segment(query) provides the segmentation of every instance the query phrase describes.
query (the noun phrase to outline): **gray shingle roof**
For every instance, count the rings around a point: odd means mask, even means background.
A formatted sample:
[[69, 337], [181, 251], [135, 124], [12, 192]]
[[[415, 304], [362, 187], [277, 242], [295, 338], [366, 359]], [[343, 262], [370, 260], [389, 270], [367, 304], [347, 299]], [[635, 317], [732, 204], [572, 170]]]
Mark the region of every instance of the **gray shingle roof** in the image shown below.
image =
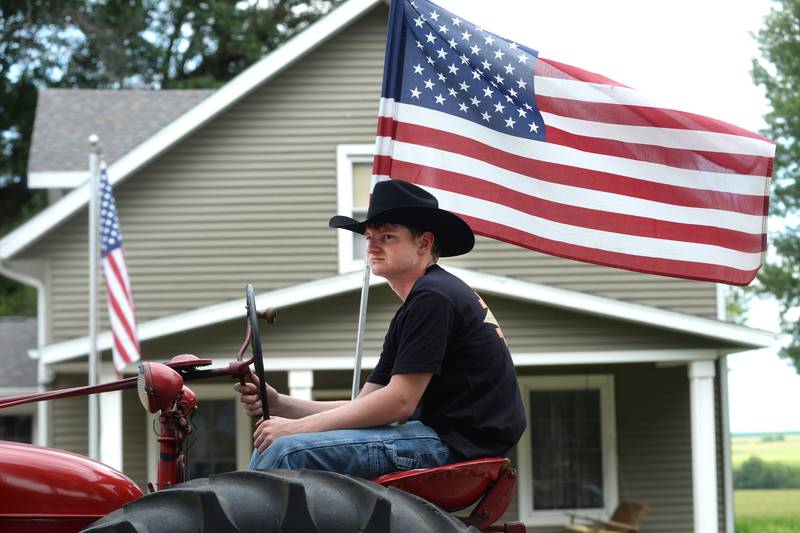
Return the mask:
[[37, 383], [37, 362], [28, 357], [27, 353], [29, 349], [36, 348], [37, 340], [37, 322], [36, 318], [12, 317], [0, 317], [0, 388], [10, 388], [35, 387]]
[[39, 93], [28, 166], [28, 172], [47, 172], [82, 171], [88, 168], [88, 135], [95, 134], [99, 136], [106, 164], [112, 163], [211, 94], [213, 90], [164, 90], [160, 91], [126, 90], [45, 89]]

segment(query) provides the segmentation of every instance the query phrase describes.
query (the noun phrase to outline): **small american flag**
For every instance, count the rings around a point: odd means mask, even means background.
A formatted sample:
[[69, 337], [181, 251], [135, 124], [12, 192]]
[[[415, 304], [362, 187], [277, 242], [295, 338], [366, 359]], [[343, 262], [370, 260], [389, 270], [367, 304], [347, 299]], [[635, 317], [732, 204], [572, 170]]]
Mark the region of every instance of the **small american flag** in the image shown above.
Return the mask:
[[647, 273], [744, 285], [751, 281], [764, 261], [769, 189], [775, 145], [763, 137], [718, 120], [657, 105], [633, 89], [596, 74], [539, 56], [539, 52], [491, 33], [425, 0], [392, 0], [373, 174], [375, 180], [399, 178], [421, 185], [438, 198], [441, 207], [461, 215], [476, 233], [556, 256]]
[[108, 295], [109, 320], [113, 339], [113, 363], [120, 374], [127, 365], [140, 359], [140, 347], [137, 333], [132, 294], [122, 248], [122, 235], [120, 229], [116, 206], [106, 170], [102, 169], [100, 177], [100, 227], [102, 260]]

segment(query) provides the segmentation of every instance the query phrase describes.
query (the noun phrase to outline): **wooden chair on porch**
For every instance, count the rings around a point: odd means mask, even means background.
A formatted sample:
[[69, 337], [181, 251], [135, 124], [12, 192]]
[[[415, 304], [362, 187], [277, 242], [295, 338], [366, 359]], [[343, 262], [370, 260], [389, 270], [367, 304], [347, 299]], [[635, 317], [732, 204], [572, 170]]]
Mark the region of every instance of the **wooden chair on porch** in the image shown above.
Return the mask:
[[[603, 531], [629, 533], [636, 533], [638, 530], [649, 508], [648, 504], [632, 502], [621, 502], [617, 507], [609, 519], [606, 520], [573, 513], [566, 513], [570, 518], [570, 523], [563, 527], [562, 533], [595, 533]], [[577, 519], [585, 522], [589, 522], [589, 524], [576, 523]]]

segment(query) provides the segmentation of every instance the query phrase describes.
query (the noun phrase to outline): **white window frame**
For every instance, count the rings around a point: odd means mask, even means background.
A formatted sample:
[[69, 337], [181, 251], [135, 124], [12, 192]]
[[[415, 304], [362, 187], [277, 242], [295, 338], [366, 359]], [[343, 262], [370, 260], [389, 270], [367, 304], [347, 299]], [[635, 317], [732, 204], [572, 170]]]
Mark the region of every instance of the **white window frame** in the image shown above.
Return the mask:
[[[203, 400], [230, 400], [234, 402], [236, 430], [236, 470], [247, 470], [251, 458], [253, 447], [251, 419], [244, 412], [238, 400], [238, 395], [233, 389], [233, 384], [207, 384], [193, 383], [189, 386], [199, 399], [198, 408], [202, 410]], [[153, 428], [159, 429], [158, 415], [146, 413], [147, 457], [147, 479], [155, 485], [157, 480], [157, 467], [158, 445], [156, 437], [153, 433]], [[191, 452], [189, 458], [191, 462]]]
[[[374, 155], [374, 144], [345, 144], [337, 146], [337, 213], [342, 215], [351, 216], [353, 209], [353, 163], [371, 163]], [[338, 241], [339, 274], [363, 269], [365, 261], [353, 259], [354, 240], [356, 236], [353, 232], [337, 229]]]
[[614, 380], [612, 375], [594, 375], [544, 376], [525, 376], [518, 378], [526, 412], [526, 420], [530, 421], [530, 392], [545, 390], [578, 390], [595, 389], [600, 390], [603, 461], [603, 485], [605, 504], [604, 508], [565, 510], [549, 510], [537, 511], [532, 507], [533, 491], [533, 476], [531, 460], [531, 446], [530, 427], [526, 430], [517, 447], [517, 455], [519, 471], [518, 496], [518, 507], [520, 520], [527, 526], [559, 526], [569, 522], [566, 512], [574, 512], [588, 516], [607, 518], [618, 505], [618, 492]]

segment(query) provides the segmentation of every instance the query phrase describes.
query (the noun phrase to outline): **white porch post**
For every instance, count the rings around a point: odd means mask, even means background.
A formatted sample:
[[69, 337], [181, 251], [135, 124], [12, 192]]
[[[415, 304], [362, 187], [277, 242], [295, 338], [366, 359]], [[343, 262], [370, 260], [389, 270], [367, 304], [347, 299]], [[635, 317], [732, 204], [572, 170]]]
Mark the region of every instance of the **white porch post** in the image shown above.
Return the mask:
[[[112, 391], [97, 395], [99, 402], [100, 433], [99, 438], [99, 461], [121, 471], [123, 466], [123, 450], [122, 437], [123, 433], [122, 414], [122, 391]], [[100, 383], [106, 383], [117, 379], [115, 373], [109, 368], [100, 375]]]
[[717, 487], [716, 435], [714, 382], [715, 370], [714, 361], [693, 361], [688, 364], [688, 375], [690, 382], [691, 417], [692, 467], [693, 490], [694, 528], [695, 533], [709, 533], [719, 531]]
[[311, 400], [314, 381], [313, 370], [292, 370], [288, 372], [288, 378], [289, 392], [290, 396], [302, 399]]

